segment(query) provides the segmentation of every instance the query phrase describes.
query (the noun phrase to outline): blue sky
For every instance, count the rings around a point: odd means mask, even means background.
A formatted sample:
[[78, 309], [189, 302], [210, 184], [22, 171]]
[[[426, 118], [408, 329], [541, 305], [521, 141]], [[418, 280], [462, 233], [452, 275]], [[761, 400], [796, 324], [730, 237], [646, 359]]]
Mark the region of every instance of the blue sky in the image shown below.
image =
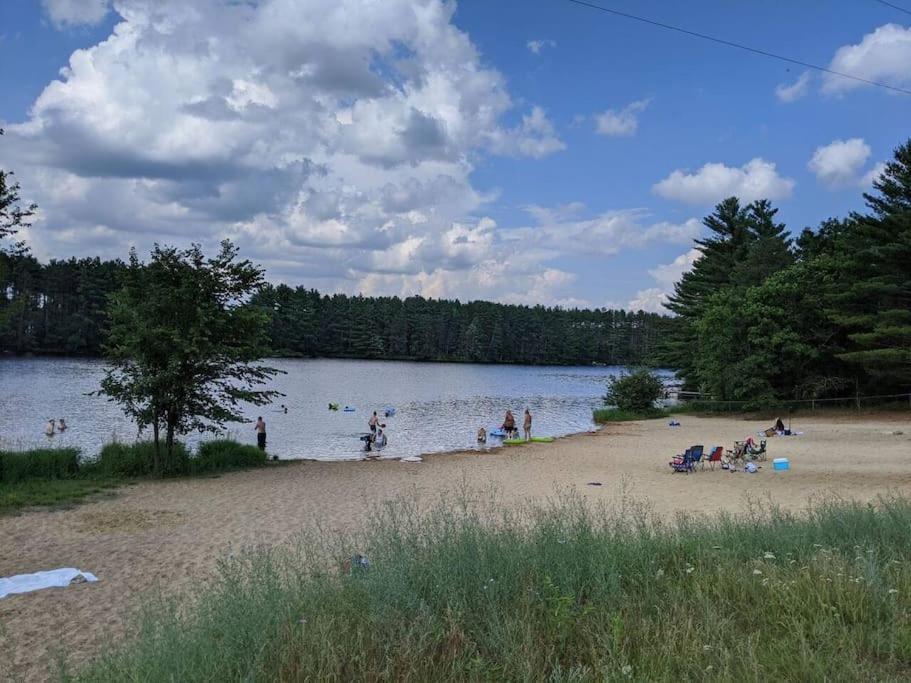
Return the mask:
[[[0, 140], [0, 165], [15, 168], [26, 194], [43, 208], [28, 240], [41, 258], [88, 254], [124, 256], [128, 247], [232, 238], [276, 280], [348, 292], [410, 294], [586, 306], [631, 305], [657, 310], [675, 278], [691, 263], [700, 220], [723, 195], [770, 196], [792, 231], [862, 207], [862, 191], [893, 148], [911, 135], [911, 97], [835, 78], [558, 0], [442, 3], [432, 0], [391, 0], [376, 7], [357, 0], [267, 0], [248, 4], [201, 0], [191, 8], [174, 0], [6, 0], [0, 8], [0, 120], [9, 133]], [[911, 87], [911, 16], [870, 0], [819, 2], [614, 0], [603, 5], [906, 88]]]

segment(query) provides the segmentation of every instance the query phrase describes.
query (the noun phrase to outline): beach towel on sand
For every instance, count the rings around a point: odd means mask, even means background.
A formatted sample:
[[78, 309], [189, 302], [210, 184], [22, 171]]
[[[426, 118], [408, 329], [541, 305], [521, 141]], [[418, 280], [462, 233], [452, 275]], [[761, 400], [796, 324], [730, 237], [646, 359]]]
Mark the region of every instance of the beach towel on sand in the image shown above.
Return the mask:
[[93, 582], [98, 581], [96, 575], [73, 568], [62, 568], [51, 570], [0, 578], [0, 599], [9, 595], [29, 592], [52, 587], [66, 587], [76, 579], [82, 582]]

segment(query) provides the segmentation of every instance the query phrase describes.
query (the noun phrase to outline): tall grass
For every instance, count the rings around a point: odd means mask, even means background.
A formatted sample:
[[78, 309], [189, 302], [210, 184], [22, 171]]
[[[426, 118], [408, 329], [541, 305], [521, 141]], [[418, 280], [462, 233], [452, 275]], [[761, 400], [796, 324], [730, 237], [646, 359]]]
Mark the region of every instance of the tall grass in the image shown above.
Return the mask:
[[[138, 680], [223, 681], [385, 680], [444, 681], [481, 680], [907, 680], [911, 666], [911, 502], [899, 499], [882, 500], [877, 506], [825, 503], [798, 517], [775, 510], [743, 517], [717, 516], [710, 520], [653, 520], [641, 509], [591, 511], [574, 498], [515, 514], [467, 497], [424, 510], [415, 501], [401, 501], [379, 510], [366, 536], [333, 542], [327, 535], [311, 534], [294, 550], [250, 550], [221, 563], [217, 579], [188, 598], [157, 598], [148, 603], [132, 640], [83, 671], [80, 681]], [[339, 572], [343, 560], [357, 550], [370, 558], [370, 568]], [[332, 567], [322, 562], [327, 553], [335, 559]]]
[[[60, 505], [80, 501], [104, 489], [109, 489], [133, 479], [153, 476], [154, 445], [146, 440], [133, 443], [110, 443], [103, 447], [98, 456], [92, 459], [83, 459], [79, 450], [74, 448], [36, 449], [24, 451], [0, 451], [0, 514], [15, 512], [24, 507], [47, 505]], [[181, 476], [204, 475], [266, 465], [266, 455], [258, 449], [226, 438], [201, 443], [194, 454], [180, 442], [175, 443], [171, 458], [162, 453], [163, 476]]]
[[79, 462], [80, 450], [75, 448], [42, 448], [25, 451], [0, 451], [0, 482], [8, 484], [17, 484], [24, 481], [39, 479], [69, 479], [77, 476], [79, 471]]

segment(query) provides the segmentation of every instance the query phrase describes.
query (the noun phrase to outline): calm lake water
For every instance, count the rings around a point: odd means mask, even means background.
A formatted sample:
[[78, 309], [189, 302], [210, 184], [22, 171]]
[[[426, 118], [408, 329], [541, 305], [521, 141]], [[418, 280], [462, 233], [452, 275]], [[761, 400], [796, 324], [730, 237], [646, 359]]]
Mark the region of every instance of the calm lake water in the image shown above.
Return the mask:
[[[476, 447], [476, 432], [482, 425], [489, 431], [501, 423], [506, 409], [512, 409], [521, 427], [522, 411], [528, 406], [534, 417], [534, 435], [560, 436], [592, 428], [591, 411], [600, 404], [610, 376], [618, 374], [622, 368], [497, 366], [483, 365], [342, 360], [294, 360], [272, 360], [269, 364], [288, 373], [275, 378], [271, 387], [286, 394], [272, 405], [244, 410], [251, 421], [261, 414], [267, 422], [269, 452], [284, 458], [314, 458], [324, 460], [360, 459], [364, 455], [358, 437], [366, 432], [371, 411], [394, 407], [397, 414], [381, 420], [387, 424], [388, 445], [380, 455], [391, 458]], [[0, 358], [0, 447], [24, 448], [42, 445], [78, 446], [87, 454], [95, 454], [103, 444], [112, 440], [129, 441], [136, 439], [137, 430], [116, 405], [87, 394], [97, 389], [105, 366], [98, 360], [37, 358], [33, 359]], [[256, 443], [252, 423], [229, 425], [227, 434], [243, 442]], [[65, 417], [69, 430], [50, 439], [43, 432], [47, 419]], [[328, 411], [330, 401], [356, 408], [354, 412]], [[193, 433], [184, 439], [192, 444], [201, 437]], [[282, 403], [289, 407], [286, 415], [278, 406]], [[496, 447], [497, 439], [489, 439], [488, 446]]]

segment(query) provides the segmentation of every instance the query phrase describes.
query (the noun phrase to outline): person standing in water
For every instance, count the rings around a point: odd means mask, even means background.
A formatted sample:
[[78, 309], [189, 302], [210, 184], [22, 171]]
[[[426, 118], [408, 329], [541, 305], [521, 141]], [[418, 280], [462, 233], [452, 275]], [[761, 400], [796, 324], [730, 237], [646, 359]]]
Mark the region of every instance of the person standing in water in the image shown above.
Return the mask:
[[376, 411], [374, 411], [368, 423], [371, 434], [375, 436], [376, 432], [378, 423], [378, 416]]
[[52, 417], [48, 422], [45, 428], [45, 433], [47, 437], [54, 437], [56, 429], [55, 425], [55, 421]]
[[64, 418], [59, 418], [58, 422], [58, 426], [57, 428], [59, 432], [64, 432], [67, 428], [67, 426]]
[[502, 430], [506, 433], [507, 437], [511, 437], [515, 434], [516, 430], [516, 426], [515, 419], [511, 411], [512, 410], [507, 409], [505, 417], [502, 426]]
[[531, 439], [532, 419], [532, 415], [527, 407], [524, 412], [524, 424], [523, 422], [524, 436], [526, 441], [530, 441]]
[[255, 428], [257, 435], [257, 444], [260, 450], [265, 451], [266, 449], [266, 424], [261, 415], [259, 416], [256, 423]]

